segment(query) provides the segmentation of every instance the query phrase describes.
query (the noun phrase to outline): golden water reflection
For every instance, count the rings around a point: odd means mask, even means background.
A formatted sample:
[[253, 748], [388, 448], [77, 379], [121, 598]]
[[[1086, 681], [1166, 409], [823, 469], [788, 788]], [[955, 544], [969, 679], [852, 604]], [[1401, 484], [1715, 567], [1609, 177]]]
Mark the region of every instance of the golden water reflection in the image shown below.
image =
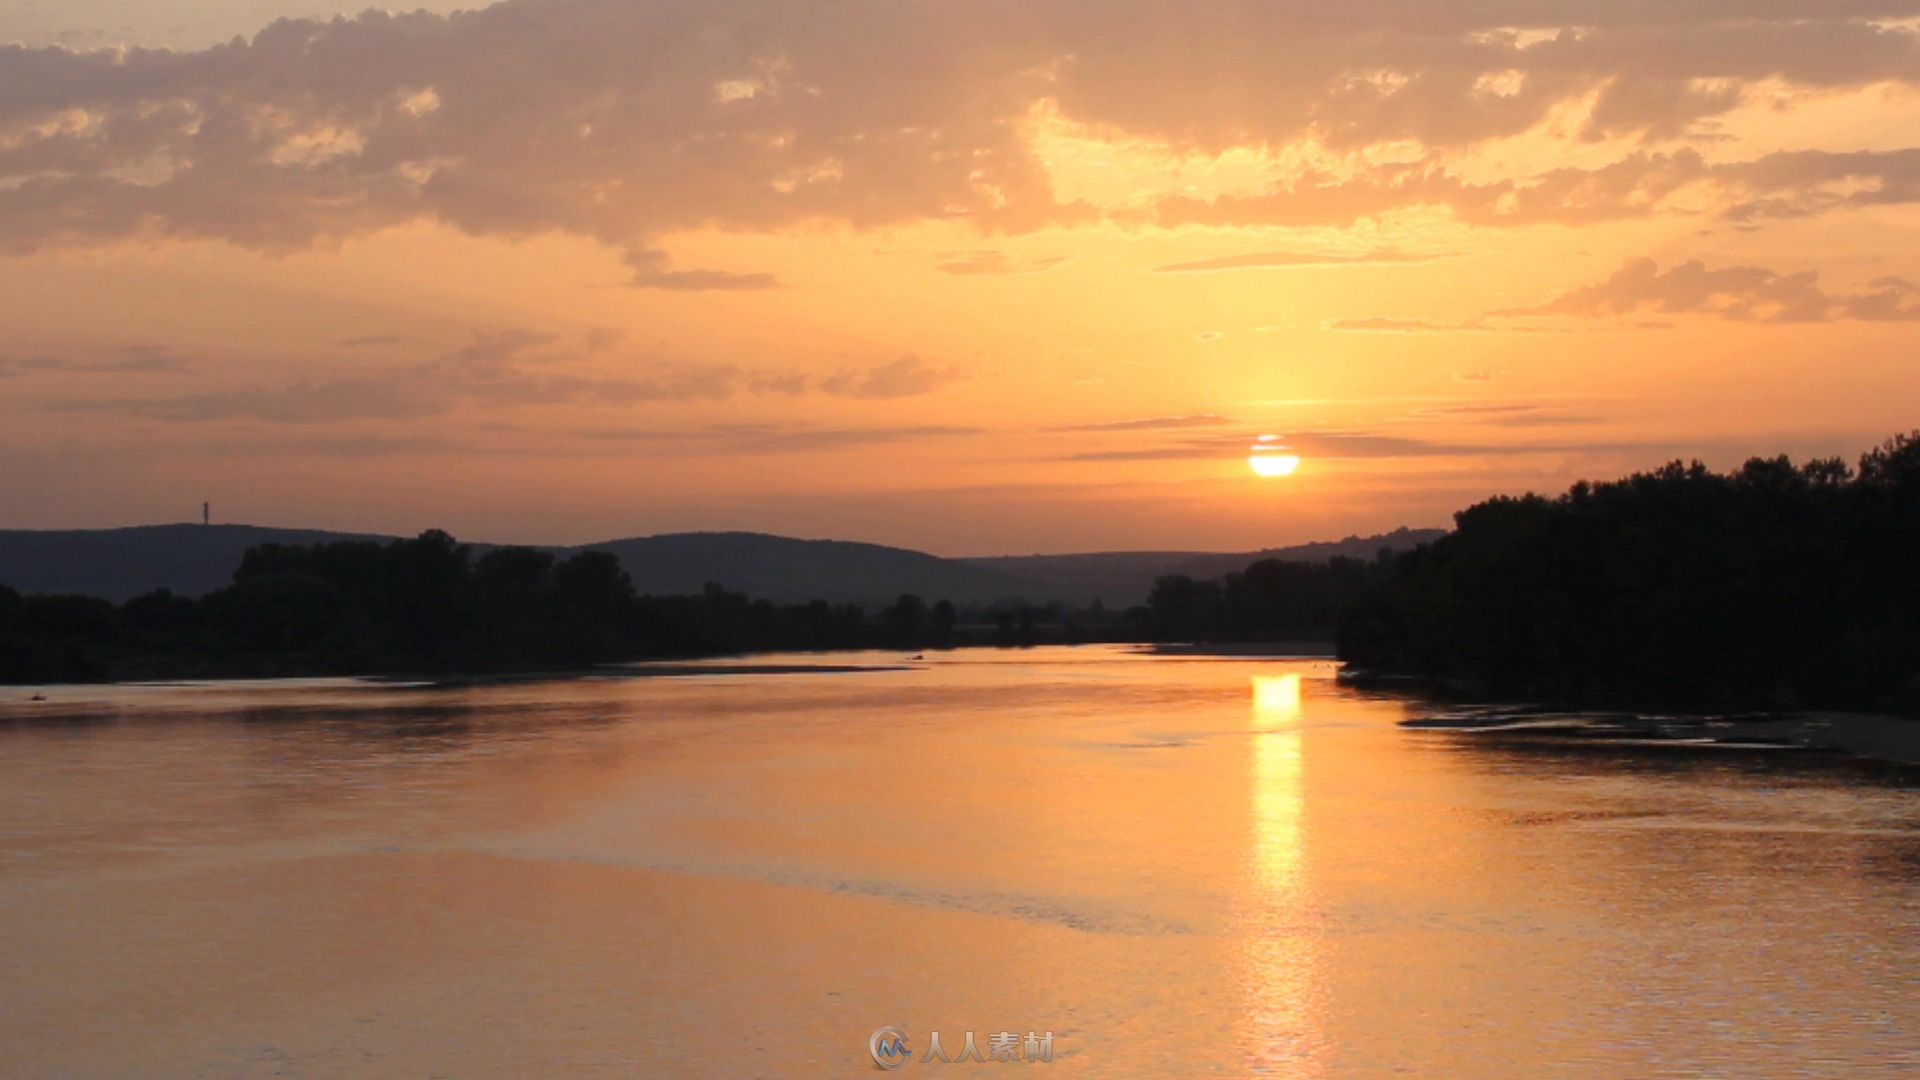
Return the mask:
[[1268, 726], [1291, 725], [1299, 720], [1302, 706], [1302, 675], [1296, 671], [1279, 675], [1267, 676], [1253, 676], [1251, 680], [1253, 705], [1257, 721]]
[[1251, 735], [1251, 904], [1246, 916], [1246, 1040], [1253, 1070], [1296, 1076], [1316, 1075], [1323, 1030], [1315, 994], [1316, 938], [1305, 860], [1302, 705], [1302, 673], [1251, 677], [1253, 724]]
[[1408, 704], [1343, 689], [1323, 662], [1168, 659], [1097, 648], [962, 651], [901, 670], [895, 654], [871, 654], [865, 673], [580, 680], [443, 688], [344, 683], [61, 688], [52, 703], [0, 703], [0, 1076], [463, 1075], [839, 1076], [872, 1073], [866, 1041], [876, 1026], [1056, 1032], [1055, 1076], [1543, 1077], [1860, 1075], [1920, 1057], [1920, 982], [1920, 816], [1910, 784], [1770, 753], [1525, 748], [1401, 726]]

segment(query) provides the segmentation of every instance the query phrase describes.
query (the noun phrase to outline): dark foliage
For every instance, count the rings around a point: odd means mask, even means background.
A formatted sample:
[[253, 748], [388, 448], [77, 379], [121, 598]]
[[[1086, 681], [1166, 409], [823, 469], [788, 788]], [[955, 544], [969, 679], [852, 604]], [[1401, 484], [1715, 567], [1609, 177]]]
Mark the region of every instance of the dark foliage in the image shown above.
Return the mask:
[[1453, 681], [1489, 695], [1584, 704], [1678, 708], [1852, 707], [1920, 712], [1920, 433], [1894, 438], [1863, 456], [1857, 471], [1838, 460], [1755, 459], [1727, 475], [1682, 462], [1612, 483], [1580, 483], [1559, 497], [1496, 498], [1459, 513], [1455, 532], [1408, 552], [1319, 563], [1264, 561], [1215, 581], [1162, 577], [1146, 606], [1125, 612], [1023, 604], [965, 607], [906, 594], [876, 613], [848, 603], [772, 604], [712, 584], [696, 595], [640, 596], [616, 556], [591, 550], [562, 559], [535, 549], [493, 549], [478, 557], [442, 531], [407, 540], [259, 546], [247, 552], [230, 585], [197, 600], [157, 591], [120, 605], [77, 595], [24, 596], [0, 587], [0, 683], [147, 677], [560, 670], [634, 659], [710, 656], [769, 650], [898, 649], [1130, 640], [1217, 642], [1338, 639], [1340, 657], [1360, 669]]
[[[1154, 640], [1192, 642], [1265, 642], [1331, 640], [1375, 573], [1377, 564], [1342, 557], [1323, 563], [1264, 560], [1215, 581], [1199, 581], [1180, 575], [1158, 578], [1144, 611], [1145, 626]], [[1391, 557], [1383, 550], [1381, 560]]]
[[1453, 534], [1388, 561], [1342, 631], [1339, 655], [1359, 668], [1458, 680], [1485, 694], [1566, 702], [1671, 708], [1915, 708], [1920, 657], [1920, 433], [1894, 438], [1864, 456], [1857, 474], [1836, 458], [1795, 465], [1785, 457], [1753, 460], [1727, 475], [1679, 462], [1612, 483], [1579, 483], [1559, 498], [1497, 498], [1460, 512]]
[[197, 600], [158, 591], [117, 606], [103, 600], [72, 596], [27, 596], [0, 587], [0, 682], [62, 682], [122, 678], [565, 670], [634, 659], [714, 656], [756, 651], [879, 648], [914, 650], [969, 644], [1016, 645], [1137, 637], [1129, 623], [1097, 606], [1077, 613], [1058, 606], [961, 609], [908, 594], [872, 615], [854, 604], [772, 604], [714, 585], [688, 596], [639, 596], [617, 556], [593, 549], [561, 559], [538, 549], [493, 548], [478, 557], [443, 531], [430, 531], [413, 540], [260, 545], [247, 551], [230, 585]]

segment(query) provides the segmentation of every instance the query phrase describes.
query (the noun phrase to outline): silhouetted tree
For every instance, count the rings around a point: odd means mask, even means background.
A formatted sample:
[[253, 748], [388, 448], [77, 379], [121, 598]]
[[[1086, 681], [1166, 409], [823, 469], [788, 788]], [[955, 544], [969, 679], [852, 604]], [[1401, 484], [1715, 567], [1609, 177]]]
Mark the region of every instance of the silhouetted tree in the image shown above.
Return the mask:
[[896, 603], [881, 613], [881, 628], [882, 642], [886, 647], [898, 649], [915, 649], [925, 647], [927, 642], [929, 614], [925, 602], [917, 595], [903, 594], [897, 598]]
[[1578, 483], [1560, 498], [1493, 499], [1460, 512], [1452, 535], [1388, 561], [1342, 630], [1339, 653], [1353, 665], [1460, 680], [1494, 694], [1584, 703], [1716, 708], [1786, 708], [1811, 705], [1914, 709], [1920, 657], [1920, 435], [1897, 436], [1862, 457], [1857, 477], [1838, 459], [1818, 459], [1797, 467], [1786, 457], [1754, 458], [1726, 475], [1681, 461], [1610, 483]]
[[957, 610], [950, 601], [943, 599], [935, 604], [931, 612], [928, 631], [928, 645], [937, 648], [950, 648], [954, 644], [958, 618]]
[[1152, 634], [1158, 641], [1209, 641], [1218, 637], [1224, 621], [1224, 594], [1219, 583], [1198, 581], [1184, 574], [1158, 577], [1149, 595], [1147, 606]]

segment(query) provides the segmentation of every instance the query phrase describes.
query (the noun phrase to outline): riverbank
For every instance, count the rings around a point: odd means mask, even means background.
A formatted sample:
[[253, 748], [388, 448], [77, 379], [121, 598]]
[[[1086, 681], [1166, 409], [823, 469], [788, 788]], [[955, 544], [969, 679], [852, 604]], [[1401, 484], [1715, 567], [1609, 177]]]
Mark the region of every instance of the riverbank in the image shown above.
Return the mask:
[[1139, 646], [1139, 651], [1149, 655], [1174, 657], [1318, 659], [1332, 659], [1336, 656], [1334, 642], [1325, 640], [1301, 640], [1274, 642], [1178, 643], [1147, 643]]
[[1683, 716], [1487, 707], [1441, 707], [1423, 716], [1401, 722], [1408, 729], [1516, 736], [1558, 742], [1577, 740], [1598, 745], [1620, 745], [1778, 749], [1828, 752], [1907, 765], [1920, 765], [1920, 720], [1888, 715], [1836, 712], [1813, 712], [1768, 716]]
[[91, 702], [116, 691], [151, 689], [201, 689], [235, 691], [266, 687], [364, 686], [399, 691], [430, 691], [526, 685], [587, 680], [622, 681], [673, 678], [727, 678], [749, 676], [848, 675], [910, 671], [917, 666], [911, 662], [891, 663], [697, 662], [650, 662], [564, 670], [456, 675], [366, 675], [271, 678], [152, 679], [7, 687], [0, 694], [0, 724], [12, 719], [42, 720], [57, 714], [60, 707]]

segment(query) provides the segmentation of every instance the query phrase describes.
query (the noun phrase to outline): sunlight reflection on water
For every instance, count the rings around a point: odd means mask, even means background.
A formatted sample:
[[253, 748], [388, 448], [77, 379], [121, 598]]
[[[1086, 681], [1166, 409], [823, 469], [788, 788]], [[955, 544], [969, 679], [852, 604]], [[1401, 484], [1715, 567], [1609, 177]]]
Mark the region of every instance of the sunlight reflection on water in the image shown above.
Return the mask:
[[1252, 849], [1255, 886], [1250, 895], [1255, 905], [1250, 921], [1255, 930], [1246, 936], [1248, 1003], [1246, 1045], [1255, 1048], [1257, 1069], [1304, 1077], [1317, 1075], [1321, 1035], [1313, 992], [1316, 961], [1312, 934], [1300, 922], [1299, 913], [1310, 910], [1303, 871], [1303, 834], [1302, 741], [1297, 726], [1302, 710], [1302, 674], [1289, 671], [1277, 676], [1251, 676], [1254, 729], [1252, 735]]

